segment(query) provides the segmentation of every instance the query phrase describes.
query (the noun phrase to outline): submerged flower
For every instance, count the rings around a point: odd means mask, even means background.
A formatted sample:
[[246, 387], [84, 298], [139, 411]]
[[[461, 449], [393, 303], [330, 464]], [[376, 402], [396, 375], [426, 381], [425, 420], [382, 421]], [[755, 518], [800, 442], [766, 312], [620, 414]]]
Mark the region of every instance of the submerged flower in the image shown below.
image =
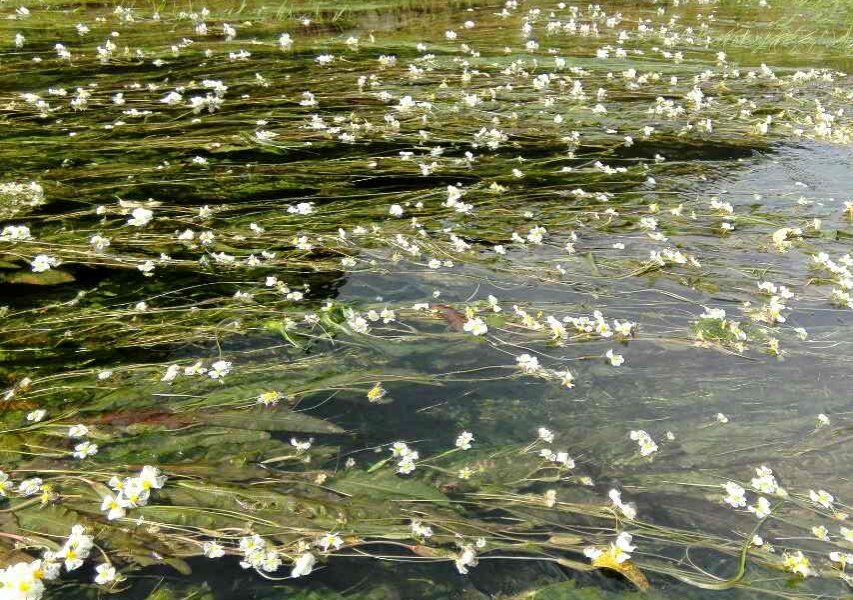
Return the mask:
[[771, 509], [769, 501], [764, 497], [759, 497], [756, 504], [748, 507], [749, 512], [752, 512], [757, 518], [762, 519], [766, 517], [771, 513]]
[[295, 578], [308, 575], [311, 573], [316, 562], [316, 558], [311, 552], [305, 552], [298, 557], [294, 563], [291, 573], [291, 577]]
[[793, 573], [799, 574], [803, 577], [809, 577], [812, 573], [809, 559], [803, 555], [802, 551], [798, 551], [794, 553], [784, 553], [783, 558], [783, 565], [785, 569]]
[[834, 498], [833, 496], [824, 490], [820, 490], [816, 492], [810, 489], [809, 494], [811, 501], [824, 507], [828, 509], [832, 509]]
[[726, 491], [726, 495], [724, 498], [724, 502], [735, 508], [745, 507], [746, 505], [745, 489], [736, 483], [730, 481], [723, 485]]
[[629, 433], [630, 439], [637, 441], [642, 456], [649, 456], [658, 450], [658, 447], [649, 434], [642, 430], [634, 430]]
[[612, 366], [616, 366], [617, 367], [622, 365], [625, 360], [623, 356], [619, 354], [614, 354], [614, 350], [610, 349], [606, 352], [605, 356], [608, 360]]
[[780, 489], [771, 469], [765, 466], [763, 466], [756, 469], [756, 477], [751, 480], [751, 484], [754, 489], [762, 493], [772, 494], [777, 492]]
[[528, 354], [523, 354], [516, 358], [519, 367], [524, 373], [531, 374], [538, 372], [541, 368], [537, 358]]

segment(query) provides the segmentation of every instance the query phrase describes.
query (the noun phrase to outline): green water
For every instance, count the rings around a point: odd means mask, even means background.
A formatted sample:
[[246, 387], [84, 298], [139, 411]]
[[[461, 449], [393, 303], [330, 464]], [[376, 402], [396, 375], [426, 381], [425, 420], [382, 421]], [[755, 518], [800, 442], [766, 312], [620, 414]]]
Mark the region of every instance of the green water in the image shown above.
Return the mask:
[[[0, 7], [0, 230], [0, 371], [6, 383], [0, 407], [0, 491], [0, 598], [143, 598], [372, 599], [814, 598], [849, 597], [853, 541], [851, 509], [851, 345], [853, 205], [849, 1], [565, 3], [363, 2], [243, 3], [124, 4], [28, 2]], [[633, 535], [631, 558], [615, 568], [584, 556], [591, 547], [605, 553], [623, 532]], [[44, 552], [65, 552], [75, 523], [94, 544], [73, 567]], [[116, 487], [148, 465], [167, 477], [129, 501], [137, 479]], [[774, 485], [760, 492], [750, 482], [760, 467], [772, 468]], [[727, 481], [745, 487], [743, 507], [725, 503]], [[266, 546], [259, 555], [240, 547], [256, 533]], [[98, 564], [117, 569], [105, 582], [93, 583]], [[39, 557], [58, 577], [26, 571]], [[313, 572], [293, 576], [300, 557], [313, 563]], [[756, 519], [759, 497], [769, 502], [771, 515]], [[455, 445], [462, 431], [474, 434], [470, 449]], [[395, 441], [419, 454], [392, 457]], [[635, 510], [614, 506], [611, 489]]]

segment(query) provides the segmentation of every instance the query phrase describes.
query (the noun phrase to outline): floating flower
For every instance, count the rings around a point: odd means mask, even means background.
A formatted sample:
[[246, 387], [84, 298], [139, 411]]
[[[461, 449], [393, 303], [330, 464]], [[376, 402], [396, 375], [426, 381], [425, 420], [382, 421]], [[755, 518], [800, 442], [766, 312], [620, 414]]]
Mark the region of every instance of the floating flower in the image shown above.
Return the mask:
[[472, 318], [467, 321], [463, 326], [464, 331], [468, 332], [475, 336], [479, 336], [484, 335], [488, 332], [488, 328], [486, 324], [482, 319], [478, 318]]
[[96, 566], [96, 575], [94, 579], [94, 582], [99, 585], [103, 585], [117, 581], [119, 577], [115, 568], [111, 565], [107, 563], [103, 563]]
[[203, 544], [202, 549], [205, 556], [209, 558], [218, 558], [224, 556], [225, 552], [224, 548], [216, 541], [205, 541]]
[[623, 356], [619, 354], [614, 354], [614, 350], [610, 349], [606, 352], [605, 356], [608, 360], [612, 366], [616, 366], [617, 367], [622, 365], [625, 360]]
[[824, 490], [815, 491], [810, 489], [809, 496], [812, 502], [831, 510], [833, 506], [834, 498], [833, 496]]
[[471, 449], [471, 444], [474, 440], [473, 434], [467, 431], [463, 431], [457, 438], [455, 443], [456, 447], [465, 450]]
[[317, 546], [321, 547], [323, 551], [328, 552], [330, 548], [337, 550], [341, 548], [344, 542], [342, 538], [336, 533], [332, 532], [324, 535], [317, 543]]
[[620, 533], [615, 542], [611, 543], [608, 549], [605, 551], [595, 547], [588, 547], [584, 549], [585, 556], [594, 562], [598, 560], [605, 554], [617, 564], [621, 564], [630, 559], [632, 551], [636, 550], [636, 546], [632, 545], [632, 535], [626, 532]]
[[387, 391], [382, 386], [380, 382], [377, 382], [367, 393], [367, 397], [370, 402], [378, 402], [387, 395]]

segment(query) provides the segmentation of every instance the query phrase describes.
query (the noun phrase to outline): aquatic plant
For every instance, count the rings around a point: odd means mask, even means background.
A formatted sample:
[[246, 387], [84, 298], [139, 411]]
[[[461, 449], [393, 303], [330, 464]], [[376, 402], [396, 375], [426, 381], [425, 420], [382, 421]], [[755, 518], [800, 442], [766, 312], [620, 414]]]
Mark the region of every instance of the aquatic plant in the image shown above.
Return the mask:
[[[158, 567], [186, 575], [207, 559], [277, 582], [318, 578], [318, 567], [367, 559], [421, 566], [449, 565], [471, 578], [489, 560], [549, 563], [572, 574], [607, 571], [644, 591], [673, 580], [696, 588], [788, 597], [840, 595], [851, 584], [848, 482], [836, 472], [850, 453], [844, 381], [813, 386], [815, 363], [833, 374], [849, 368], [851, 204], [795, 179], [786, 186], [752, 181], [763, 158], [789, 145], [845, 152], [851, 140], [849, 76], [830, 65], [775, 66], [726, 29], [739, 7], [703, 2], [539, 6], [510, 1], [493, 6], [435, 3], [186, 6], [77, 8], [51, 2], [3, 8], [0, 116], [6, 126], [0, 194], [0, 272], [5, 290], [0, 338], [7, 389], [0, 402], [0, 597], [31, 599], [96, 589], [139, 594]], [[743, 389], [785, 369], [784, 391], [822, 404], [735, 412], [726, 400], [749, 403]], [[530, 581], [532, 598], [560, 592]]]

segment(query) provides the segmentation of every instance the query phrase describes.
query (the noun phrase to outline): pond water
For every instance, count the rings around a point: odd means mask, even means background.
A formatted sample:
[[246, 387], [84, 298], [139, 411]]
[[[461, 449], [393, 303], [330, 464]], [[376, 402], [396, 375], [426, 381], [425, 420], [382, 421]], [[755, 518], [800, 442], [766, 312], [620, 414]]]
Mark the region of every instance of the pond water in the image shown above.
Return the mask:
[[3, 169], [0, 178], [0, 370], [7, 384], [0, 403], [0, 598], [257, 599], [523, 599], [848, 597], [853, 580], [853, 486], [847, 469], [853, 454], [853, 257], [853, 202], [849, 3], [833, 0], [605, 1], [597, 4], [427, 1], [124, 4], [24, 2], [0, 6], [0, 66]]

